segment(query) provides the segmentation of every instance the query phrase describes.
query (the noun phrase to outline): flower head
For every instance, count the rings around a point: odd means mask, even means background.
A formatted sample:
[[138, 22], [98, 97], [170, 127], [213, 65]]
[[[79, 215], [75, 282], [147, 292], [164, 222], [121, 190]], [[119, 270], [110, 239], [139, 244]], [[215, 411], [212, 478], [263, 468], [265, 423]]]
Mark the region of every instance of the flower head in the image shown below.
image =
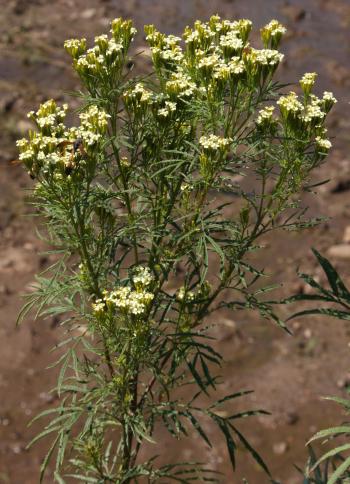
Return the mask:
[[286, 29], [281, 23], [274, 19], [269, 22], [269, 24], [265, 25], [261, 30], [261, 36], [263, 43], [266, 48], [270, 46], [273, 48], [279, 47], [278, 46], [282, 37], [286, 33]]
[[312, 73], [305, 73], [303, 77], [301, 78], [300, 83], [302, 89], [305, 95], [307, 96], [309, 95], [311, 91], [313, 86], [314, 86], [317, 75], [318, 74], [314, 72]]

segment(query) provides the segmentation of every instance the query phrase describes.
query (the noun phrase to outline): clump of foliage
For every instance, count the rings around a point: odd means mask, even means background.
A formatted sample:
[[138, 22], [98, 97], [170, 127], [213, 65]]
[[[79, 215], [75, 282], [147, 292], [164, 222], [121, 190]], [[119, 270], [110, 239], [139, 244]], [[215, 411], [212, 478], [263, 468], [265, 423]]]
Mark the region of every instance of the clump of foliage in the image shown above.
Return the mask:
[[[320, 254], [317, 250], [313, 249], [313, 252], [327, 279], [329, 287], [324, 287], [311, 276], [302, 272], [300, 276], [310, 287], [314, 289], [314, 293], [308, 294], [299, 294], [288, 299], [286, 302], [312, 301], [320, 303], [318, 307], [300, 311], [292, 316], [295, 317], [309, 315], [323, 315], [336, 318], [340, 320], [350, 320], [350, 292], [337, 271], [330, 261]], [[343, 438], [344, 441], [323, 454], [320, 458], [316, 458], [312, 452], [310, 456], [310, 462], [306, 474], [307, 483], [326, 484], [336, 484], [341, 483], [345, 484], [350, 482], [350, 442], [347, 442], [350, 431], [350, 426], [349, 422], [345, 422], [344, 424], [319, 431], [310, 439], [309, 444], [315, 441], [322, 439], [323, 443], [329, 443], [336, 439]], [[324, 398], [338, 404], [347, 414], [350, 410], [350, 399], [333, 396]], [[327, 302], [327, 306], [323, 305]]]
[[[316, 75], [308, 73], [301, 79], [301, 95], [291, 92], [283, 96], [282, 87], [273, 77], [284, 56], [277, 50], [285, 28], [274, 19], [261, 30], [263, 49], [253, 48], [248, 41], [252, 25], [249, 20], [227, 21], [214, 16], [206, 23], [198, 22], [186, 28], [182, 38], [162, 34], [152, 26], [144, 27], [155, 71], [143, 79], [131, 77], [128, 50], [136, 32], [131, 22], [116, 18], [111, 25], [111, 35], [97, 36], [91, 49], [84, 38], [64, 43], [83, 86], [79, 126], [68, 127], [63, 123], [69, 106], [59, 107], [53, 99], [41, 105], [38, 111], [29, 113], [37, 128], [18, 143], [22, 162], [36, 183], [33, 195], [34, 204], [45, 219], [49, 243], [55, 247], [56, 262], [37, 278], [38, 283], [20, 317], [33, 307], [40, 316], [63, 314], [67, 337], [60, 345], [58, 388], [59, 405], [40, 414], [51, 419], [34, 441], [50, 435], [54, 438], [42, 466], [42, 477], [50, 460], [56, 455], [55, 480], [62, 484], [66, 475], [85, 483], [169, 482], [213, 481], [215, 477], [205, 465], [192, 463], [159, 465], [154, 457], [139, 457], [145, 445], [151, 453], [155, 430], [161, 424], [176, 439], [195, 431], [210, 446], [205, 423], [210, 419], [222, 433], [234, 468], [237, 445], [244, 446], [268, 473], [266, 466], [237, 427], [237, 420], [257, 414], [256, 410], [221, 412], [221, 408], [248, 393], [240, 390], [205, 405], [203, 396], [215, 393], [220, 382], [217, 371], [223, 359], [213, 346], [207, 317], [220, 309], [253, 309], [283, 325], [267, 303], [259, 298], [267, 289], [252, 286], [264, 273], [250, 264], [248, 255], [258, 248], [258, 238], [272, 230], [304, 228], [315, 222], [305, 218], [296, 194], [310, 183], [310, 173], [322, 163], [331, 145], [326, 136], [325, 119], [336, 99], [328, 91], [320, 98], [311, 93]], [[252, 188], [245, 189], [242, 180], [247, 177]]]

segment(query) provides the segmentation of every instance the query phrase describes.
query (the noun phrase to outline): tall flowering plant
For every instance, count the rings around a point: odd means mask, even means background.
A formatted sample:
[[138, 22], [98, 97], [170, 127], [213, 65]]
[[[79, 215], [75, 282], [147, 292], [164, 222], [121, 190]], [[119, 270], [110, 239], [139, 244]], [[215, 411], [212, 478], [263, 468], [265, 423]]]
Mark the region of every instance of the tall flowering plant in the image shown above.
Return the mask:
[[[310, 173], [322, 163], [331, 145], [326, 136], [325, 119], [335, 100], [330, 92], [319, 98], [311, 93], [316, 74], [306, 74], [301, 81], [301, 97], [294, 92], [284, 95], [273, 77], [284, 56], [277, 50], [285, 29], [275, 19], [261, 30], [263, 49], [252, 47], [248, 39], [253, 24], [248, 20], [228, 21], [214, 16], [206, 23], [197, 21], [192, 28], [187, 27], [182, 38], [162, 34], [152, 26], [144, 27], [155, 71], [145, 79], [131, 77], [128, 49], [136, 33], [131, 22], [117, 19], [111, 23], [111, 36], [99, 35], [90, 49], [85, 39], [66, 40], [65, 47], [84, 88], [78, 126], [68, 127], [63, 123], [68, 109], [51, 99], [29, 114], [36, 126], [27, 139], [18, 140], [21, 161], [35, 182], [34, 202], [46, 219], [47, 235], [56, 255], [56, 263], [41, 276], [20, 317], [34, 307], [39, 315], [63, 314], [67, 338], [58, 345], [62, 349], [57, 363], [60, 367], [56, 390], [60, 404], [38, 416], [50, 420], [34, 441], [52, 435], [52, 443], [42, 465], [42, 477], [50, 460], [56, 458], [54, 477], [61, 484], [66, 476], [90, 483], [169, 482], [215, 481], [216, 477], [204, 464], [184, 463], [158, 464], [151, 448], [156, 447], [155, 431], [161, 424], [175, 439], [194, 431], [210, 447], [206, 420], [211, 420], [223, 435], [234, 468], [237, 445], [243, 445], [268, 473], [267, 467], [236, 426], [238, 418], [253, 416], [258, 411], [237, 412], [231, 406], [247, 392], [239, 391], [205, 404], [221, 382], [215, 371], [223, 359], [213, 346], [208, 317], [219, 309], [253, 309], [283, 325], [267, 302], [259, 298], [264, 289], [253, 285], [264, 273], [250, 264], [249, 256], [261, 236], [276, 229], [296, 229], [315, 223], [306, 219], [295, 195], [310, 182]], [[244, 190], [244, 176], [255, 189]]]

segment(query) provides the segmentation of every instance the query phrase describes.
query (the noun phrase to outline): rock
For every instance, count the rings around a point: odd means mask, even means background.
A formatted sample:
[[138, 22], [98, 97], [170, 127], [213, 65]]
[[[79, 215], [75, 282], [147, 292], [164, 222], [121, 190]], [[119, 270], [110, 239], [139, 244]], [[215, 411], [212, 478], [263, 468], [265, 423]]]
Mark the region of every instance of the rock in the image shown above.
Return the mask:
[[25, 244], [24, 242], [23, 248], [27, 251], [33, 251], [35, 247], [34, 248], [34, 244], [30, 242], [26, 242]]
[[282, 455], [286, 453], [289, 447], [287, 442], [278, 442], [280, 443], [275, 443], [273, 446], [273, 452], [277, 455]]
[[334, 257], [340, 259], [350, 259], [350, 244], [340, 244], [332, 246], [328, 249], [327, 253], [330, 257]]
[[347, 226], [344, 231], [343, 240], [344, 243], [349, 244], [350, 242], [350, 226]]

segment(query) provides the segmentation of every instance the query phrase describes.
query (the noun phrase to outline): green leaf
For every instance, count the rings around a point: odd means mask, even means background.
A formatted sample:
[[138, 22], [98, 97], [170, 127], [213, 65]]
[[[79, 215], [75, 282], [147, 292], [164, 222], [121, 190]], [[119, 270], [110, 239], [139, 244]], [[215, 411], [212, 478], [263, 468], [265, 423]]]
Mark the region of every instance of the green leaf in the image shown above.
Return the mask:
[[267, 466], [261, 457], [258, 453], [250, 444], [240, 431], [234, 426], [231, 423], [230, 426], [234, 431], [244, 446], [249, 452], [260, 467], [271, 477], [270, 471], [269, 470]]
[[330, 262], [320, 254], [317, 250], [313, 248], [312, 250], [318, 261], [322, 267], [327, 277], [329, 283], [333, 291], [336, 296], [340, 296], [347, 299], [350, 303], [350, 294], [338, 273]]
[[340, 479], [345, 472], [350, 468], [350, 457], [348, 457], [337, 469], [330, 477], [327, 483], [328, 484], [336, 484], [338, 479]]
[[40, 479], [39, 477], [40, 483], [42, 483], [48, 464], [54, 451], [56, 447], [60, 436], [58, 434], [57, 436], [50, 447], [49, 450], [45, 456], [45, 457], [40, 467]]
[[350, 433], [350, 426], [344, 425], [345, 426], [334, 427], [323, 430], [316, 433], [307, 443], [307, 445], [315, 440], [327, 437], [340, 435], [341, 434], [345, 434]]

